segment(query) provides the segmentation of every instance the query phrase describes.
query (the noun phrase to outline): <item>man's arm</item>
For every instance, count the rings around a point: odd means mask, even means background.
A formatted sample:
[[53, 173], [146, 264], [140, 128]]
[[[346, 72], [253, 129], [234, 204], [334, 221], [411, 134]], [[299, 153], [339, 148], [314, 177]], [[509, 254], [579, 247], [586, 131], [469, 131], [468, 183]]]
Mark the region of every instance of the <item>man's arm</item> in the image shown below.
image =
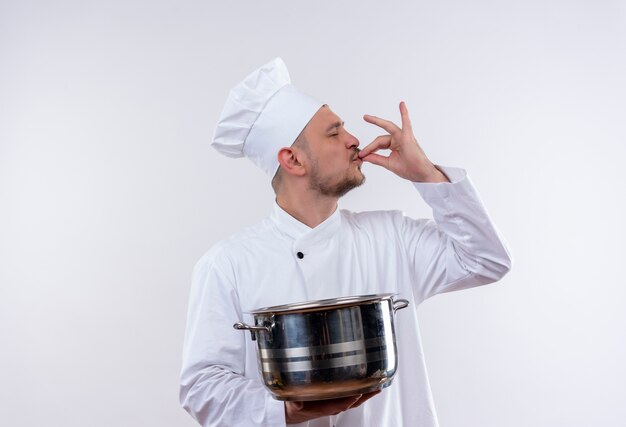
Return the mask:
[[233, 281], [228, 272], [232, 270], [226, 260], [213, 250], [199, 261], [194, 271], [189, 306], [184, 346], [180, 388], [180, 403], [202, 426], [278, 426], [285, 425], [284, 404], [273, 399], [261, 382], [245, 377], [245, 340], [249, 336], [233, 329], [232, 324], [242, 320], [238, 297]]
[[[512, 260], [510, 255], [469, 179], [463, 170], [452, 168], [443, 169], [434, 165], [426, 156], [414, 136], [406, 105], [401, 102], [402, 129], [390, 121], [365, 114], [365, 120], [386, 130], [389, 134], [378, 137], [360, 152], [360, 157], [365, 161], [384, 167], [399, 176], [412, 181], [424, 199], [432, 207], [435, 221], [417, 220], [405, 217], [400, 228], [400, 237], [404, 242], [415, 269], [414, 280], [418, 303], [435, 294], [468, 288], [494, 282], [503, 277], [511, 268]], [[391, 154], [386, 157], [375, 153], [381, 149], [391, 149]]]
[[419, 220], [403, 217], [401, 228], [401, 236], [414, 267], [416, 297], [420, 302], [438, 293], [461, 290], [494, 282], [501, 279], [511, 268], [512, 259], [504, 242], [488, 214], [465, 171], [457, 168], [441, 168], [452, 181], [446, 184], [413, 183], [426, 203], [432, 208], [434, 220]]

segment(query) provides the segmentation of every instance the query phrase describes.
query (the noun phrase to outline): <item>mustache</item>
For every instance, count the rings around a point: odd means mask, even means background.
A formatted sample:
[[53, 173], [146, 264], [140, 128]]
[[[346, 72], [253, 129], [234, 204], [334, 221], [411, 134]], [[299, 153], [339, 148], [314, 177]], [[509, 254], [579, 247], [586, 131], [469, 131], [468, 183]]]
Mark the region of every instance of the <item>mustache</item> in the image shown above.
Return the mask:
[[353, 150], [355, 153], [354, 152], [354, 156], [353, 160], [355, 160], [359, 157], [358, 155], [360, 152], [362, 150], [357, 147], [354, 147]]

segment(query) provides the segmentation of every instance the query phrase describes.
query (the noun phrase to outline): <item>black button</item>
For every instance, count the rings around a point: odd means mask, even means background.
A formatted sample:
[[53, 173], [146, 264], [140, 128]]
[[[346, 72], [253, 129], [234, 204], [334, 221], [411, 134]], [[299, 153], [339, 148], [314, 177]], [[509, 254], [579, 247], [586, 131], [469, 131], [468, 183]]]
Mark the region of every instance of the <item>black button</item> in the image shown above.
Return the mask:
[[304, 254], [301, 252], [297, 252], [297, 256], [300, 260], [301, 259], [304, 257]]

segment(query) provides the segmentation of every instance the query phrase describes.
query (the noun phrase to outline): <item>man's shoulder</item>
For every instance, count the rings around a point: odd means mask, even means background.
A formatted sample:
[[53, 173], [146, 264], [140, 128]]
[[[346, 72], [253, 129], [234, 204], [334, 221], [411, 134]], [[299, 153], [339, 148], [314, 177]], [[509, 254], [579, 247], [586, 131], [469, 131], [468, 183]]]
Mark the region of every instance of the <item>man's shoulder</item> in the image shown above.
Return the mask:
[[374, 227], [387, 226], [399, 223], [404, 216], [403, 212], [399, 210], [385, 210], [363, 211], [357, 212], [345, 209], [341, 209], [342, 219], [352, 225], [359, 227], [366, 227], [364, 226]]
[[273, 231], [272, 222], [267, 218], [254, 225], [248, 226], [213, 244], [204, 254], [197, 263], [200, 264], [213, 264], [211, 263], [221, 264], [237, 258], [246, 250], [250, 250], [261, 242], [269, 240]]

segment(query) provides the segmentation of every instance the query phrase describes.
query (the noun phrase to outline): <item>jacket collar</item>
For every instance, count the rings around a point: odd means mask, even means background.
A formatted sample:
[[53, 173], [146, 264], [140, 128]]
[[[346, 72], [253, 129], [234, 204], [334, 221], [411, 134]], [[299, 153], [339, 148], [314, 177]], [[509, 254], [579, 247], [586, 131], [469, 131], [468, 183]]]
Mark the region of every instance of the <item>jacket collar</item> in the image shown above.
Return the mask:
[[270, 217], [280, 231], [295, 240], [303, 239], [310, 240], [326, 239], [336, 233], [340, 226], [341, 220], [340, 210], [337, 207], [334, 212], [325, 220], [317, 226], [312, 228], [301, 222], [292, 216], [284, 210], [274, 200], [274, 206]]

